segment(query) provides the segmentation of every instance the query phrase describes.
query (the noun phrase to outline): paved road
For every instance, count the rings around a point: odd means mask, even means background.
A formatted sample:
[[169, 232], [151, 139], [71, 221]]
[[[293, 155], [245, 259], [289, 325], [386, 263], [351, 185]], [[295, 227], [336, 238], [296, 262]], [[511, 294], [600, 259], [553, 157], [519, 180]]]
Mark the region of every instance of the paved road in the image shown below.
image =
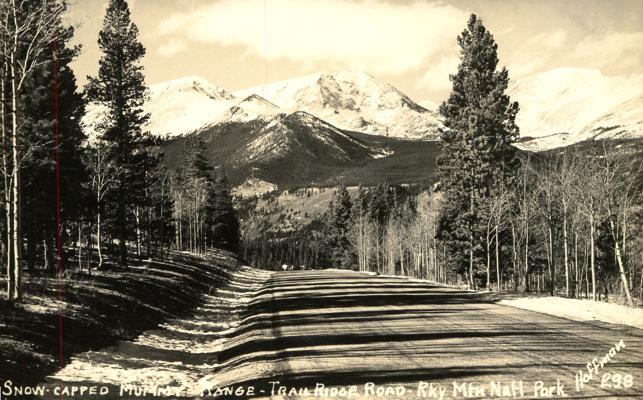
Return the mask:
[[[339, 271], [294, 271], [273, 274], [263, 285], [249, 304], [242, 327], [226, 342], [218, 356], [220, 367], [213, 382], [240, 390], [253, 386], [266, 395], [272, 390], [286, 389], [286, 394], [299, 393], [292, 398], [316, 398], [321, 394], [338, 398], [354, 389], [353, 398], [417, 398], [441, 398], [440, 389], [444, 398], [540, 398], [555, 397], [590, 398], [643, 398], [643, 332], [639, 329], [604, 324], [575, 322], [542, 314], [489, 303], [473, 294], [418, 282]], [[588, 372], [587, 363], [604, 357], [614, 346], [613, 357], [576, 391], [576, 374]], [[609, 373], [611, 387], [601, 384], [604, 373]], [[624, 346], [615, 346], [622, 339]]]

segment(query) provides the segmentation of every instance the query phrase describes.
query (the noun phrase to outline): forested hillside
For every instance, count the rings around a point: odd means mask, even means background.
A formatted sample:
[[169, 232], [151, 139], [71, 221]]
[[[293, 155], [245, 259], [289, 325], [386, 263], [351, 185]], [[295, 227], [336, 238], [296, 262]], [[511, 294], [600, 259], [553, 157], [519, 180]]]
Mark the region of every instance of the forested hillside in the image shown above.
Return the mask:
[[[183, 160], [169, 169], [165, 164], [162, 143], [148, 132], [149, 115], [144, 108], [149, 93], [142, 64], [146, 51], [139, 38], [139, 32], [125, 0], [111, 0], [105, 12], [103, 24], [97, 39], [101, 54], [96, 75], [88, 77], [88, 85], [79, 88], [71, 66], [81, 49], [70, 44], [75, 30], [64, 21], [67, 2], [11, 1], [0, 3], [0, 126], [2, 138], [2, 213], [0, 249], [6, 300], [17, 303], [23, 299], [23, 284], [43, 276], [61, 279], [77, 272], [90, 275], [97, 269], [104, 270], [138, 268], [149, 258], [165, 259], [171, 250], [204, 253], [213, 247], [235, 251], [239, 248], [239, 228], [225, 171], [206, 157], [203, 142], [189, 139], [178, 150]], [[99, 122], [91, 127], [91, 137], [86, 136], [88, 129], [82, 122], [87, 103], [100, 110]]]

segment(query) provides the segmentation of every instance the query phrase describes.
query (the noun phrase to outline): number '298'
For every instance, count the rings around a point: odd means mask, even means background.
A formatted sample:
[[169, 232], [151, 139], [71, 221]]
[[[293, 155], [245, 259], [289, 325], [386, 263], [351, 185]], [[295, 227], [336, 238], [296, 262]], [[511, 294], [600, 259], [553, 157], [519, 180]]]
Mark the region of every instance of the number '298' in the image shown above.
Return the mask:
[[616, 389], [625, 388], [629, 388], [633, 386], [633, 377], [631, 374], [627, 374], [613, 373], [607, 372], [602, 375], [601, 383], [600, 388], [612, 388]]

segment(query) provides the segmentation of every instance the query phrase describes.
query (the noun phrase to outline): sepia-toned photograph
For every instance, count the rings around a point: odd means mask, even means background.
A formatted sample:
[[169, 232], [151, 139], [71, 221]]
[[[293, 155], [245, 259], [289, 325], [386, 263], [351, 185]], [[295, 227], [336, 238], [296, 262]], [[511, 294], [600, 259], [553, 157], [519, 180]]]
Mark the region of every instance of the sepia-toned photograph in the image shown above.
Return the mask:
[[643, 0], [0, 0], [0, 400], [257, 399], [293, 400], [322, 399], [643, 399]]

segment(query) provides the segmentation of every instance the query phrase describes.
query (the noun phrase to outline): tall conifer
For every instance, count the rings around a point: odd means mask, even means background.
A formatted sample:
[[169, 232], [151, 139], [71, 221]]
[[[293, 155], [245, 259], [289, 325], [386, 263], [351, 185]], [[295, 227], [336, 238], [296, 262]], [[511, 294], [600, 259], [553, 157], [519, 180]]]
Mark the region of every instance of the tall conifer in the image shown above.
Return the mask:
[[145, 54], [145, 49], [138, 39], [138, 29], [132, 21], [128, 5], [125, 0], [110, 0], [99, 36], [98, 45], [103, 54], [99, 62], [99, 71], [97, 77], [89, 77], [87, 92], [89, 100], [106, 107], [108, 125], [104, 130], [103, 139], [113, 144], [113, 158], [122, 171], [118, 176], [116, 188], [113, 192], [115, 196], [117, 233], [120, 241], [120, 261], [122, 265], [127, 266], [127, 253], [126, 242], [131, 229], [128, 219], [129, 209], [137, 199], [135, 194], [141, 187], [139, 163], [145, 163], [145, 157], [137, 157], [144, 149], [144, 141], [143, 128], [149, 117], [142, 109], [147, 93], [141, 61]]
[[518, 105], [510, 101], [509, 96], [505, 94], [509, 81], [507, 69], [496, 70], [498, 64], [497, 45], [493, 37], [476, 15], [471, 15], [466, 28], [457, 38], [460, 49], [460, 62], [457, 73], [450, 76], [453, 86], [449, 99], [440, 106], [440, 113], [444, 117], [443, 148], [438, 161], [441, 183], [446, 196], [440, 225], [440, 235], [451, 251], [453, 267], [466, 274], [471, 286], [475, 287], [482, 246], [482, 206], [491, 194], [495, 185], [501, 185], [515, 168], [515, 152], [511, 145], [519, 135], [515, 121]]

